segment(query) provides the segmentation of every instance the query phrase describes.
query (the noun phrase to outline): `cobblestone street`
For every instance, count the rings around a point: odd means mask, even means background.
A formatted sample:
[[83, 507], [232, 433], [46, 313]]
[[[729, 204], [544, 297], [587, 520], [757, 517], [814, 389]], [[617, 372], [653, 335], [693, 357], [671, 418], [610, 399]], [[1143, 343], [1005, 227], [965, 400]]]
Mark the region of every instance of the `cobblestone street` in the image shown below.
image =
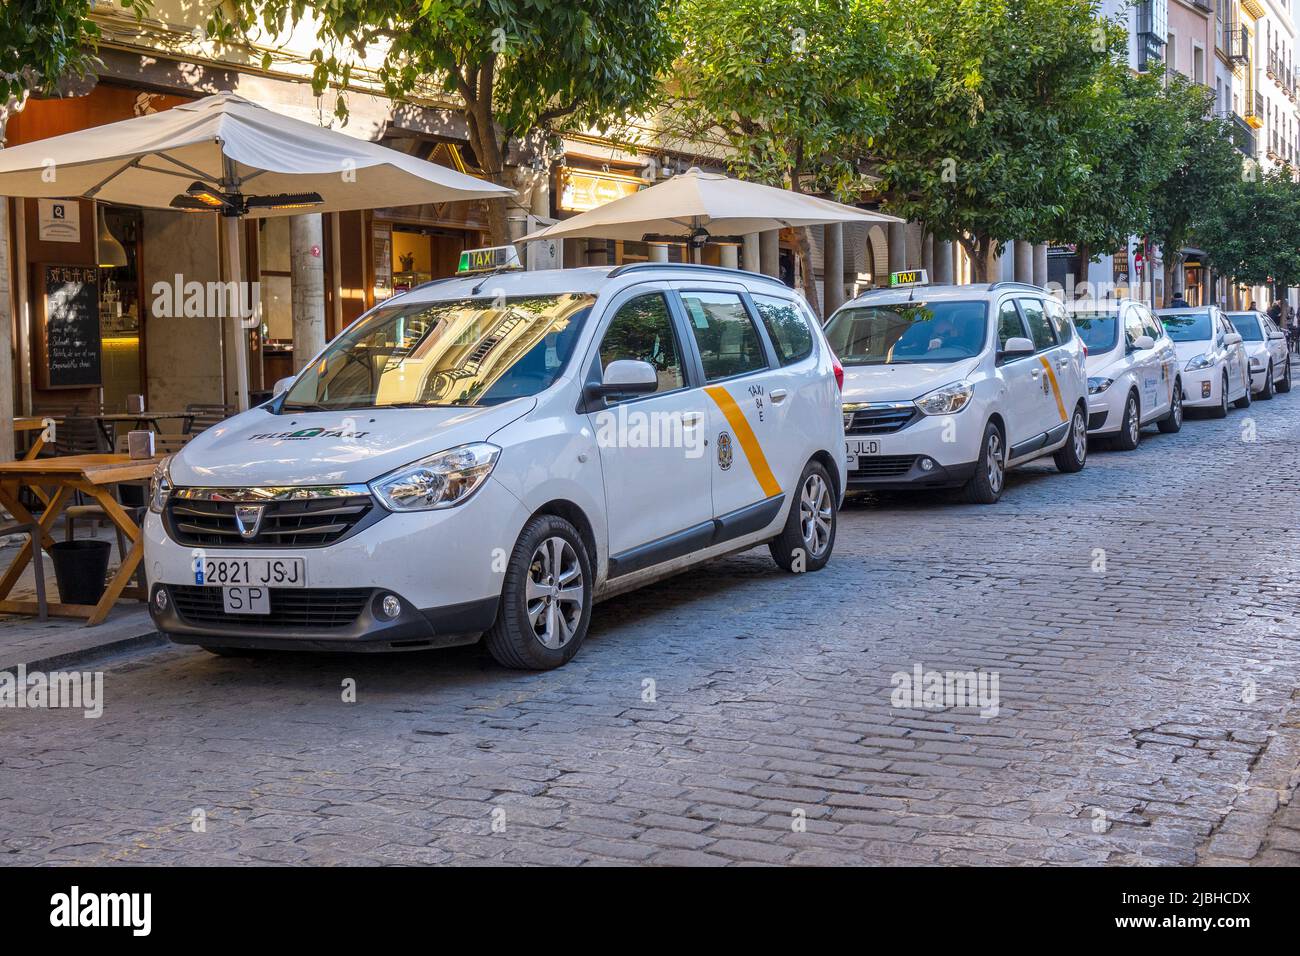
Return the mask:
[[[1300, 817], [1284, 801], [1300, 766], [1300, 626], [1295, 475], [1300, 472], [1300, 396], [1288, 394], [1222, 420], [1190, 419], [1178, 436], [1147, 431], [1136, 453], [1095, 449], [1083, 473], [1060, 476], [1048, 462], [1014, 473], [1000, 505], [979, 508], [932, 495], [890, 496], [846, 506], [832, 564], [819, 574], [785, 576], [761, 548], [598, 606], [587, 645], [568, 667], [538, 675], [501, 670], [476, 648], [404, 656], [223, 659], [176, 646], [118, 659], [106, 667], [103, 718], [63, 711], [0, 710], [0, 860], [16, 863], [424, 863], [1165, 864], [1300, 862]], [[913, 711], [891, 707], [891, 674], [922, 670], [996, 672], [1000, 699], [996, 717], [969, 707]], [[342, 701], [345, 679], [356, 679], [356, 703]]]

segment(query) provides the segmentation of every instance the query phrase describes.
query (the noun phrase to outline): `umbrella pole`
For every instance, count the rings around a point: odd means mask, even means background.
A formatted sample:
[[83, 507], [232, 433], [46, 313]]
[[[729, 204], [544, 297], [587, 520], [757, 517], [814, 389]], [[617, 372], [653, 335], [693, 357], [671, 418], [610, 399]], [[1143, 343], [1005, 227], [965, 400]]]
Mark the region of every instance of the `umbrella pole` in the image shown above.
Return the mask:
[[235, 403], [238, 411], [245, 411], [249, 406], [249, 375], [248, 352], [241, 314], [244, 301], [242, 269], [239, 245], [239, 231], [240, 219], [232, 216], [221, 216], [222, 237], [225, 248], [225, 287], [234, 289], [235, 293], [229, 300], [234, 314], [223, 319], [228, 328], [222, 332], [223, 346], [227, 337], [227, 329], [230, 333], [226, 354], [233, 360], [235, 375]]

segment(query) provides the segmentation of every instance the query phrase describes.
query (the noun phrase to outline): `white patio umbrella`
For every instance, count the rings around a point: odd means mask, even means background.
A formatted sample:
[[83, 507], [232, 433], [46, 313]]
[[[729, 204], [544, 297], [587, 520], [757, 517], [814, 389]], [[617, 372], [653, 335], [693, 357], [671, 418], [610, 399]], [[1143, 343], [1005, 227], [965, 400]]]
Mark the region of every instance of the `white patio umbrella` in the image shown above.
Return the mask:
[[[145, 207], [211, 211], [221, 214], [228, 272], [224, 280], [240, 282], [237, 221], [243, 217], [267, 217], [508, 196], [514, 191], [346, 134], [273, 112], [235, 94], [221, 93], [155, 113], [0, 150], [0, 195], [16, 197], [85, 198]], [[246, 351], [237, 349], [236, 361], [240, 407], [245, 406], [248, 380]]]
[[523, 237], [523, 241], [571, 236], [638, 241], [650, 238], [704, 241], [707, 237], [736, 236], [782, 228], [847, 222], [899, 223], [899, 218], [812, 196], [694, 169]]

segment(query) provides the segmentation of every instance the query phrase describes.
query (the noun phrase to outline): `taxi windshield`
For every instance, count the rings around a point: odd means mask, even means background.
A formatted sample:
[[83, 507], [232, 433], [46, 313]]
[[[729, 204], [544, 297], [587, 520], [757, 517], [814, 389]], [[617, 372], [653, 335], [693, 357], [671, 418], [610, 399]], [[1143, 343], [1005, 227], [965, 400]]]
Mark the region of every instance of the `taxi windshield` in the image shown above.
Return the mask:
[[987, 307], [983, 301], [946, 301], [942, 302], [907, 302], [844, 308], [834, 316], [825, 331], [834, 352], [845, 366], [929, 363], [949, 363], [978, 356], [985, 346]]
[[1259, 342], [1264, 341], [1264, 335], [1257, 317], [1249, 313], [1230, 313], [1230, 318], [1233, 325], [1241, 335], [1244, 341]]
[[550, 386], [565, 367], [581, 328], [595, 300], [585, 293], [503, 298], [483, 298], [392, 306], [380, 309], [345, 332], [300, 377], [287, 394], [281, 410], [287, 412], [397, 406], [487, 406], [538, 393]]
[[1118, 335], [1118, 318], [1116, 313], [1104, 311], [1073, 311], [1071, 317], [1089, 354], [1107, 353], [1115, 347]]
[[1210, 316], [1208, 312], [1193, 313], [1169, 314], [1161, 313], [1159, 317], [1166, 331], [1174, 342], [1192, 342], [1212, 339]]

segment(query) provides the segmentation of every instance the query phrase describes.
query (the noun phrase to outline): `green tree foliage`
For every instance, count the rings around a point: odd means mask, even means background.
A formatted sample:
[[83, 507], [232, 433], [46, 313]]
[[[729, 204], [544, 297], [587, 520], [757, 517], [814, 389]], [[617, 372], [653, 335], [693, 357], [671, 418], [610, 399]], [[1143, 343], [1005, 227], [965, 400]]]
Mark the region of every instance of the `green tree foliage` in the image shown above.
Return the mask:
[[920, 52], [921, 64], [900, 88], [892, 106], [889, 129], [874, 151], [890, 211], [923, 224], [938, 239], [960, 242], [974, 261], [978, 279], [986, 277], [988, 258], [1009, 238], [1043, 241], [1059, 238], [1066, 215], [1080, 207], [1092, 174], [1090, 133], [1103, 123], [1106, 110], [1118, 110], [1106, 79], [1114, 64], [1112, 52], [1122, 41], [1117, 27], [1101, 19], [1099, 0], [909, 0], [906, 6], [907, 36]]
[[[430, 91], [452, 94], [461, 102], [477, 164], [494, 181], [503, 183], [507, 146], [511, 139], [533, 130], [566, 124], [604, 128], [641, 111], [657, 94], [664, 70], [673, 58], [674, 47], [666, 19], [676, 0], [629, 3], [618, 0], [245, 0], [230, 0], [215, 9], [209, 31], [230, 41], [260, 29], [279, 36], [288, 26], [310, 21], [316, 25], [318, 46], [312, 51], [313, 85], [318, 94], [333, 85], [346, 90], [359, 57], [366, 53], [388, 95], [401, 99]], [[494, 243], [507, 239], [504, 201], [489, 201], [489, 230]], [[339, 111], [346, 113], [346, 101], [340, 97]], [[382, 62], [372, 62], [384, 50]]]
[[[859, 163], [886, 124], [893, 90], [903, 77], [907, 45], [899, 27], [900, 9], [888, 0], [683, 0], [673, 26], [683, 46], [669, 101], [677, 130], [688, 139], [727, 156], [733, 172], [743, 177], [800, 192], [828, 193], [842, 200], [857, 199], [866, 185]], [[799, 230], [799, 250], [806, 265], [811, 246], [806, 230]], [[810, 269], [801, 269], [806, 293], [811, 291]]]
[[1210, 264], [1219, 272], [1248, 285], [1273, 285], [1275, 297], [1300, 281], [1300, 244], [1294, 239], [1300, 218], [1300, 185], [1295, 182], [1295, 171], [1287, 165], [1260, 176], [1238, 177], [1215, 197], [1216, 214], [1205, 218], [1197, 224], [1196, 240], [1205, 250]]
[[[67, 78], [83, 76], [96, 65], [94, 50], [100, 38], [100, 29], [90, 16], [97, 5], [95, 0], [5, 0], [0, 5], [0, 104], [31, 92], [46, 94], [54, 92], [59, 82]], [[141, 17], [149, 8], [151, 0], [118, 0], [112, 4], [99, 3], [98, 7], [115, 6]]]
[[1183, 81], [1171, 84], [1166, 99], [1171, 108], [1178, 134], [1178, 162], [1152, 193], [1150, 235], [1163, 249], [1166, 291], [1170, 292], [1179, 287], [1174, 280], [1181, 261], [1180, 251], [1203, 232], [1215, 230], [1222, 196], [1232, 191], [1243, 177], [1243, 156], [1234, 146], [1230, 125], [1213, 116], [1213, 93], [1200, 86]]

